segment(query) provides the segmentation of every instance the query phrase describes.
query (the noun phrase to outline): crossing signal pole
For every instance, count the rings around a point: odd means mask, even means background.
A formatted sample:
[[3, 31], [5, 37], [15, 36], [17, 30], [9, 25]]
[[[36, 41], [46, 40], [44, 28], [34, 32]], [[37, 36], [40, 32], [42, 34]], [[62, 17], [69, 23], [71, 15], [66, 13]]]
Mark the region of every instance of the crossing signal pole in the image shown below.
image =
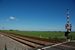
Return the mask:
[[70, 34], [72, 27], [72, 26], [70, 22], [70, 18], [69, 9], [67, 9], [67, 22], [65, 26], [66, 30], [65, 35], [68, 40], [69, 42], [70, 40], [69, 32]]

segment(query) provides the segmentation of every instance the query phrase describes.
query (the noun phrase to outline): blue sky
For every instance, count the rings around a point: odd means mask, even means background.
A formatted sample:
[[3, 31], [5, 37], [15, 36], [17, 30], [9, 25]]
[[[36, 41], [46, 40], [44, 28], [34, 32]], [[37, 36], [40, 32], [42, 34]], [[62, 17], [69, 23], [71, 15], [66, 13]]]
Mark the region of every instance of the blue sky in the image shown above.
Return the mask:
[[66, 18], [66, 9], [69, 8], [70, 10], [70, 20], [72, 24], [72, 31], [75, 31], [75, 0], [0, 0], [0, 29], [16, 29], [20, 30], [33, 31], [64, 31], [65, 30]]

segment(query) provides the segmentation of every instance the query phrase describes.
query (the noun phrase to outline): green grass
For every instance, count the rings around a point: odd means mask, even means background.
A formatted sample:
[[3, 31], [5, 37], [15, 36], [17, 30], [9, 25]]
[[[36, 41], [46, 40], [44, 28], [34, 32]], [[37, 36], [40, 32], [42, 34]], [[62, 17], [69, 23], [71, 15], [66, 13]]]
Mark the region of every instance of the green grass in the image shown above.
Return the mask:
[[75, 32], [73, 32], [69, 34], [71, 39], [74, 39], [75, 41]]
[[[9, 32], [19, 34], [29, 36], [38, 37], [48, 39], [65, 39], [64, 32], [58, 32], [52, 31], [54, 32], [46, 31], [6, 31], [8, 30], [2, 32]], [[75, 32], [73, 32], [69, 35], [73, 38], [70, 39], [75, 39]]]

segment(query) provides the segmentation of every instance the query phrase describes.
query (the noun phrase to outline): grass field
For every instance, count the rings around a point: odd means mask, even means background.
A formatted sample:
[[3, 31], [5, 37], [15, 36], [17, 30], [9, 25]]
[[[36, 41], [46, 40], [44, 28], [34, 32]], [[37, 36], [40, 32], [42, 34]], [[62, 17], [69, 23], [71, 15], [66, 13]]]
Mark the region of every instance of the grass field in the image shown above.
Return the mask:
[[[60, 40], [65, 39], [64, 32], [60, 32], [52, 31], [14, 31], [16, 30], [11, 31], [7, 30], [3, 30], [2, 32], [7, 32], [14, 33], [22, 35], [29, 36], [38, 37], [48, 39], [56, 39]], [[74, 39], [75, 39], [75, 32], [71, 32], [70, 35], [71, 38]]]

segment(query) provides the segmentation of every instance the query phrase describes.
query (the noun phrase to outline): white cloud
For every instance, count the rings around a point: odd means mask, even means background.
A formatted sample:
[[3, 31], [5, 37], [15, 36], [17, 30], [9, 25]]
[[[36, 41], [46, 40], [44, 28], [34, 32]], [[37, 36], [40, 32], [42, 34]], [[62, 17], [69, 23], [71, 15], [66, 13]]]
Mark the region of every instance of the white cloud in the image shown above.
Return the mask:
[[19, 19], [14, 16], [10, 16], [5, 20], [8, 21], [18, 21]]
[[9, 19], [11, 20], [15, 20], [15, 17], [14, 16], [10, 16]]

